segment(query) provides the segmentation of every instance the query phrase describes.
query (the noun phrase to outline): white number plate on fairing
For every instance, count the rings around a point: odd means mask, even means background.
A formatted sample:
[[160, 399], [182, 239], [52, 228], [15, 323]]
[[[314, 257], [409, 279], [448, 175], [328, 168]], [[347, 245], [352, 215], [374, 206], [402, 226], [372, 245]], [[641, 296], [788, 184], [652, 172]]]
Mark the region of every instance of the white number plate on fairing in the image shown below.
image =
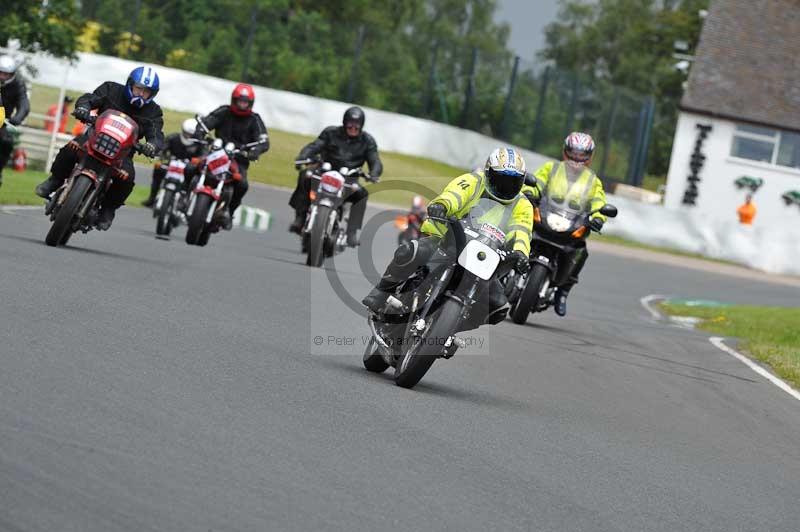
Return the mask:
[[[483, 280], [489, 280], [496, 270], [500, 262], [500, 257], [497, 252], [487, 245], [477, 240], [471, 240], [464, 248], [458, 258], [458, 263], [467, 270]], [[480, 260], [479, 255], [482, 251], [485, 255], [484, 259]]]
[[184, 178], [184, 172], [186, 165], [185, 161], [177, 160], [170, 161], [166, 175], [167, 178], [178, 181], [183, 182]]

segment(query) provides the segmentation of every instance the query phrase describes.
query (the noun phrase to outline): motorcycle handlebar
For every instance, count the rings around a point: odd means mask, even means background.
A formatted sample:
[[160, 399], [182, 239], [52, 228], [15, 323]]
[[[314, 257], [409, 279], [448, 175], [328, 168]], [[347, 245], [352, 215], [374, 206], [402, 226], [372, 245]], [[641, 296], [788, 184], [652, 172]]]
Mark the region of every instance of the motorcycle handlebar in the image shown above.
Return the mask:
[[[428, 219], [446, 224], [452, 228], [456, 243], [457, 252], [459, 255], [466, 245], [466, 236], [463, 225], [460, 223], [460, 219], [452, 216], [448, 217], [437, 217], [428, 215]], [[504, 262], [511, 256], [512, 252], [503, 247], [496, 250], [502, 261]]]

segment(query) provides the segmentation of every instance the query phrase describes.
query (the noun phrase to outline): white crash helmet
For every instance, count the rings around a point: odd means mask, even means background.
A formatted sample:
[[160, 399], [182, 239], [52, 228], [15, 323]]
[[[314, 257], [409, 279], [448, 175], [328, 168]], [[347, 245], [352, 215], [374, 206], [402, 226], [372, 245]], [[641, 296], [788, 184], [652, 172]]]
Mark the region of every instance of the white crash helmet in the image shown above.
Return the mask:
[[180, 135], [180, 139], [183, 145], [187, 146], [195, 143], [198, 141], [194, 137], [196, 129], [198, 124], [196, 118], [188, 118], [182, 122]]
[[10, 78], [4, 81], [0, 82], [0, 86], [6, 85], [11, 82], [15, 79], [17, 70], [19, 65], [16, 60], [12, 57], [8, 55], [2, 55], [0, 58], [0, 72], [11, 74]]
[[526, 172], [526, 164], [521, 154], [513, 148], [497, 148], [488, 156], [484, 170], [486, 181], [486, 191], [492, 198], [503, 203], [507, 203], [514, 199], [520, 192], [524, 183], [524, 179]]

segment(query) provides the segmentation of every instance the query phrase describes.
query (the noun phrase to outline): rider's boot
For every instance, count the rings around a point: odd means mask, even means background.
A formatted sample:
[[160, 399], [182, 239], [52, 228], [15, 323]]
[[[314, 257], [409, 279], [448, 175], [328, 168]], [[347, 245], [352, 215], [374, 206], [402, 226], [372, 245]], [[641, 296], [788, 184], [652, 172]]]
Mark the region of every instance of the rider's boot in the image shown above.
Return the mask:
[[348, 228], [347, 237], [347, 247], [357, 247], [360, 243], [360, 241], [357, 230]]
[[224, 230], [229, 231], [233, 228], [233, 220], [231, 215], [228, 209], [223, 209], [220, 215], [220, 225]]
[[62, 182], [55, 178], [54, 176], [50, 175], [46, 180], [36, 186], [35, 191], [36, 195], [45, 199], [49, 199], [50, 195], [54, 192], [61, 186]]
[[289, 231], [293, 233], [300, 234], [302, 230], [303, 226], [305, 222], [305, 211], [301, 210], [295, 210], [295, 218], [293, 222], [289, 225]]
[[571, 286], [565, 286], [557, 289], [554, 298], [554, 309], [557, 315], [564, 317], [567, 312], [567, 300]]
[[362, 301], [362, 304], [375, 313], [383, 311], [388, 298], [400, 283], [391, 280], [385, 276], [380, 279], [378, 283]]
[[112, 207], [104, 206], [100, 209], [95, 224], [98, 230], [102, 230], [104, 231], [109, 229], [114, 219], [116, 209]]

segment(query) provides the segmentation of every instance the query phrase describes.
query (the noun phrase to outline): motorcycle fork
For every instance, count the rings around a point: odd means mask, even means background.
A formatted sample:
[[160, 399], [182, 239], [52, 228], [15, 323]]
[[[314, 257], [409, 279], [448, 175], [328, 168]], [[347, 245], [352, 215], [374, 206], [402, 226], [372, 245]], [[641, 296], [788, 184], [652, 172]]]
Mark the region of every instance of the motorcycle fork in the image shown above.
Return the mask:
[[92, 190], [89, 195], [85, 200], [78, 214], [78, 219], [83, 220], [91, 208], [101, 199], [101, 191], [105, 191], [108, 183], [108, 172], [105, 168], [100, 174], [95, 182]]
[[196, 183], [191, 189], [191, 193], [190, 202], [186, 212], [187, 217], [190, 217], [193, 213], [196, 202], [197, 196], [196, 189], [204, 186], [205, 178], [205, 174], [201, 173], [199, 178]]
[[[217, 209], [217, 207], [221, 202], [217, 200], [214, 200], [211, 205], [208, 212], [206, 219], [206, 223], [210, 224]], [[215, 192], [216, 197], [221, 197], [225, 181], [222, 177], [218, 182]]]

